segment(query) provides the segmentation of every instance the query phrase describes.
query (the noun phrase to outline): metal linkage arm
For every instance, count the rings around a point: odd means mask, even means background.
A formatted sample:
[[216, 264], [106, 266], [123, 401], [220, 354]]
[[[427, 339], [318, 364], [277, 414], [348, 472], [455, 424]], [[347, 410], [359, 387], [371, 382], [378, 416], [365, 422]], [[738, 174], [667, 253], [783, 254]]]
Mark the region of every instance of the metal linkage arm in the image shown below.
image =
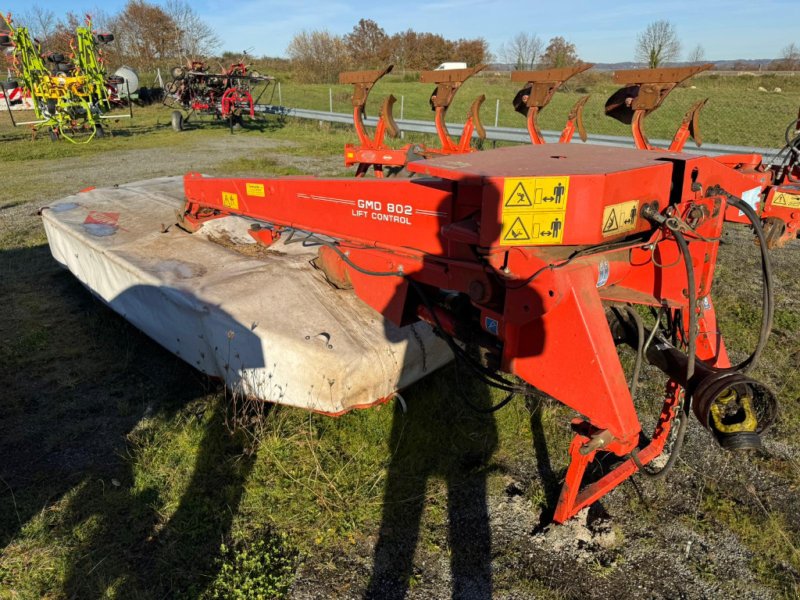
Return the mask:
[[[649, 143], [644, 131], [644, 118], [661, 105], [669, 93], [680, 83], [701, 72], [713, 68], [711, 63], [698, 66], [675, 68], [644, 69], [616, 71], [614, 75], [614, 82], [625, 85], [606, 100], [605, 111], [607, 115], [627, 124], [631, 124], [636, 147], [640, 149], [654, 149]], [[692, 131], [699, 134], [698, 129], [697, 115], [702, 105], [693, 107], [694, 112], [687, 115]], [[682, 128], [679, 129], [672, 144], [679, 145]]]
[[[513, 101], [515, 110], [527, 118], [527, 126], [532, 144], [544, 144], [545, 142], [537, 123], [538, 114], [548, 105], [558, 88], [565, 82], [576, 75], [591, 68], [593, 64], [587, 63], [572, 67], [534, 71], [514, 71], [511, 75], [512, 82], [523, 82], [527, 85], [518, 92]], [[588, 96], [576, 103], [572, 110], [560, 142], [568, 142], [574, 131], [574, 122], [577, 118], [579, 131], [582, 139], [586, 141], [586, 133], [583, 127], [582, 110]]]
[[441, 150], [436, 151], [429, 149], [434, 152], [448, 154], [469, 152], [469, 140], [475, 128], [480, 132], [483, 128], [477, 115], [478, 110], [485, 97], [476, 99], [470, 110], [468, 121], [458, 143], [454, 142], [449, 136], [445, 120], [447, 111], [457, 92], [464, 83], [475, 74], [485, 69], [486, 65], [482, 64], [471, 68], [459, 69], [425, 71], [420, 74], [420, 83], [435, 83], [436, 87], [430, 97], [430, 104], [435, 113], [435, 120], [437, 131], [441, 144]]

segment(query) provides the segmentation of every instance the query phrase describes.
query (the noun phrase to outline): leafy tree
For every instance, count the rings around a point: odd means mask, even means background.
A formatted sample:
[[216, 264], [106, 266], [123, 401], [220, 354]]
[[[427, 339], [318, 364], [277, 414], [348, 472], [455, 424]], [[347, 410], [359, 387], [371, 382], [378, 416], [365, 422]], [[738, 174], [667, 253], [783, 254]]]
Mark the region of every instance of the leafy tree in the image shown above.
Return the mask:
[[179, 38], [178, 28], [173, 18], [162, 8], [142, 0], [129, 0], [124, 9], [111, 23], [117, 46], [121, 55], [132, 62], [134, 66], [141, 67], [145, 66], [149, 67], [159, 60], [176, 57]]
[[563, 37], [559, 36], [551, 39], [546, 49], [542, 58], [542, 65], [551, 68], [560, 68], [575, 65], [580, 62], [576, 50], [575, 45], [566, 41]]
[[637, 38], [635, 53], [636, 60], [646, 64], [650, 68], [657, 68], [665, 63], [677, 60], [680, 54], [681, 46], [677, 36], [677, 32], [673, 24], [666, 20], [659, 20], [650, 24]]
[[387, 62], [389, 51], [388, 44], [389, 38], [385, 32], [376, 22], [369, 19], [360, 19], [351, 33], [346, 36], [344, 40], [352, 61], [357, 68], [374, 68], [382, 65]]
[[488, 42], [482, 38], [476, 38], [474, 39], [460, 39], [454, 42], [451, 58], [457, 61], [465, 62], [470, 66], [474, 66], [492, 60], [492, 55], [489, 49]]

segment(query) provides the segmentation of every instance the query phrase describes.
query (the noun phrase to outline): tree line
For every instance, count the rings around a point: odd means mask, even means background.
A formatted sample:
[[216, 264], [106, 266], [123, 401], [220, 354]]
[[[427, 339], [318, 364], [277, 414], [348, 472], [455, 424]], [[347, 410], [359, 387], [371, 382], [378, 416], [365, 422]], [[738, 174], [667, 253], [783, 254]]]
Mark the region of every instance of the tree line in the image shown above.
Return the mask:
[[[98, 8], [91, 13], [94, 31], [114, 33], [115, 40], [102, 48], [107, 61], [113, 64], [126, 64], [138, 68], [146, 68], [167, 60], [183, 62], [183, 58], [198, 58], [212, 54], [220, 47], [220, 41], [212, 28], [201, 19], [187, 0], [164, 0], [160, 5], [142, 0], [130, 0], [118, 13], [110, 14]], [[16, 26], [25, 26], [46, 52], [70, 53], [69, 45], [76, 27], [84, 25], [84, 16], [69, 12], [61, 18], [51, 10], [34, 4], [28, 11], [13, 16]]]
[[390, 36], [373, 20], [362, 18], [350, 33], [342, 36], [334, 35], [325, 30], [304, 31], [294, 36], [287, 49], [296, 79], [308, 82], [334, 82], [340, 71], [351, 70], [374, 69], [392, 64], [399, 69], [416, 71], [433, 69], [442, 62], [464, 62], [472, 66], [491, 60], [488, 43], [482, 38], [449, 40], [438, 34], [408, 30]]
[[[299, 82], [335, 82], [340, 71], [381, 68], [393, 63], [398, 70], [416, 71], [432, 69], [444, 62], [464, 62], [471, 66], [495, 60], [485, 39], [479, 37], [450, 40], [439, 34], [409, 30], [390, 35], [373, 20], [361, 19], [347, 35], [336, 35], [325, 30], [303, 31], [295, 35], [286, 50], [292, 75]], [[196, 12], [187, 0], [162, 0], [158, 3], [141, 0], [129, 0], [119, 12], [110, 15], [99, 8], [92, 13], [95, 31], [112, 32], [116, 39], [103, 49], [108, 63], [117, 65], [125, 64], [142, 69], [159, 65], [184, 63], [188, 59], [209, 58], [219, 51], [220, 40], [214, 31]], [[496, 59], [516, 69], [526, 70], [572, 66], [581, 62], [574, 44], [561, 36], [552, 37], [547, 44], [534, 33], [520, 32], [499, 46]], [[52, 10], [34, 5], [27, 11], [15, 16], [16, 25], [26, 26], [47, 51], [67, 53], [75, 28], [83, 24], [83, 16], [70, 12], [59, 18]], [[649, 24], [636, 38], [633, 48], [635, 60], [644, 66], [654, 68], [676, 62], [680, 58], [682, 46], [676, 27], [670, 21], [660, 20]], [[800, 70], [800, 47], [792, 42], [767, 67], [773, 70]], [[705, 50], [699, 43], [686, 54], [686, 62], [699, 64], [705, 61]], [[221, 57], [227, 61], [239, 56], [225, 51]], [[737, 63], [733, 69], [750, 70], [750, 65]]]

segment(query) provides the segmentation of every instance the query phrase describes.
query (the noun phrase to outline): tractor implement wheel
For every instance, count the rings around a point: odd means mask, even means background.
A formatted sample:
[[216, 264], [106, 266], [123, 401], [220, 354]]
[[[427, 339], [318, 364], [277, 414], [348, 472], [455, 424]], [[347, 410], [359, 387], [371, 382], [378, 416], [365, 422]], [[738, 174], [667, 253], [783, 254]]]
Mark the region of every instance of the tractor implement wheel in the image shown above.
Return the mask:
[[97, 139], [105, 137], [105, 132], [103, 126], [99, 124], [97, 124], [95, 130], [94, 137]]
[[183, 130], [183, 121], [184, 123], [183, 114], [179, 111], [173, 111], [171, 117], [171, 124], [174, 131], [179, 132]]

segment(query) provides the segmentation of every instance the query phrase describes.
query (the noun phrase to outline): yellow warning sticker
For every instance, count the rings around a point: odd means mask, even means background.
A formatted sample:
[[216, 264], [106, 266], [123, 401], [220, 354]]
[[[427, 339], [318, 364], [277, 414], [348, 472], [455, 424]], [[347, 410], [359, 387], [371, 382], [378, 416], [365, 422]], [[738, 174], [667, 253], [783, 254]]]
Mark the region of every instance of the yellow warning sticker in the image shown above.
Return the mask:
[[800, 208], [800, 195], [783, 192], [777, 192], [774, 196], [771, 205], [788, 208]]
[[602, 220], [602, 235], [606, 237], [619, 235], [634, 230], [638, 222], [638, 212], [639, 200], [633, 200], [606, 206], [604, 209]]
[[509, 178], [504, 179], [503, 211], [526, 212], [553, 211], [565, 212], [568, 194], [569, 177]]
[[538, 212], [532, 214], [510, 215], [504, 218], [501, 236], [501, 245], [507, 246], [512, 245], [550, 245], [559, 244], [563, 241], [564, 227], [564, 212]]
[[533, 245], [560, 244], [563, 238], [569, 186], [569, 176], [559, 177], [509, 178], [504, 179], [501, 234], [500, 243], [505, 246], [518, 245]]
[[231, 208], [237, 210], [239, 209], [238, 196], [236, 193], [222, 192], [222, 202], [223, 206], [227, 208]]
[[263, 184], [259, 183], [251, 183], [247, 182], [246, 185], [246, 193], [248, 196], [265, 197], [265, 189]]

